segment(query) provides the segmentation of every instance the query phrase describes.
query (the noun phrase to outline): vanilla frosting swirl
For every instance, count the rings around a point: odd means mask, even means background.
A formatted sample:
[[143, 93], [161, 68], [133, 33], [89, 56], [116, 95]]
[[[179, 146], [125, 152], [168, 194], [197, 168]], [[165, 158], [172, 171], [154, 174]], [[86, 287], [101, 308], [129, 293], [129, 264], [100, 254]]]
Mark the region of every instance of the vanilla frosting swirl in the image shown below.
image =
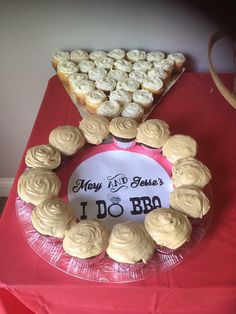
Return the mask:
[[106, 94], [101, 90], [94, 90], [92, 91], [88, 94], [86, 96], [86, 101], [87, 101], [91, 103], [95, 103], [97, 104], [105, 101], [107, 98]]
[[148, 52], [147, 55], [147, 61], [155, 62], [156, 61], [160, 61], [164, 59], [165, 58], [165, 54], [161, 51], [151, 51], [153, 52]]
[[109, 127], [110, 133], [115, 136], [118, 137], [126, 139], [131, 139], [135, 138], [137, 134], [137, 130], [138, 124], [135, 120], [131, 118], [123, 117], [119, 116], [111, 120]]
[[168, 77], [168, 73], [164, 70], [160, 68], [152, 68], [154, 69], [150, 69], [147, 73], [147, 76], [150, 78], [155, 78], [153, 79], [159, 78], [163, 80], [166, 80]]
[[86, 80], [88, 79], [88, 75], [84, 73], [76, 73], [69, 75], [69, 82], [71, 86], [76, 85], [79, 81]]
[[209, 169], [200, 161], [192, 157], [188, 157], [188, 158], [181, 159], [176, 162], [173, 166], [172, 171], [172, 183], [177, 187], [183, 185], [195, 185], [201, 188], [203, 188], [210, 181], [211, 177], [211, 175]]
[[170, 136], [168, 140], [163, 146], [162, 151], [164, 156], [172, 163], [174, 163], [181, 159], [188, 157], [195, 157], [195, 156], [197, 152], [197, 143], [192, 137], [184, 135], [179, 134], [175, 134], [177, 135]]
[[59, 179], [55, 173], [48, 169], [40, 168], [32, 168], [25, 171], [20, 177], [18, 181], [17, 190], [18, 194], [22, 200], [33, 205], [37, 205], [46, 199], [51, 198], [58, 196], [61, 187], [61, 183]]
[[106, 57], [107, 55], [108, 54], [104, 51], [102, 50], [94, 50], [90, 52], [89, 56], [91, 60], [93, 60]]
[[109, 57], [101, 57], [103, 58], [99, 58], [94, 60], [95, 64], [98, 68], [111, 69], [112, 69], [114, 61], [115, 60]]
[[97, 109], [97, 114], [100, 115], [104, 116], [108, 118], [113, 118], [119, 115], [119, 114], [121, 110], [121, 105], [116, 101], [108, 100], [110, 101], [106, 101], [100, 104]]
[[178, 187], [171, 192], [169, 197], [170, 201], [170, 206], [175, 209], [182, 212], [187, 215], [193, 218], [201, 218], [208, 212], [210, 208], [210, 204], [209, 200], [202, 190], [195, 186], [191, 185], [185, 185]]
[[116, 82], [115, 80], [108, 77], [107, 77], [100, 79], [95, 82], [97, 90], [98, 89], [100, 89], [104, 91], [113, 91], [116, 87]]
[[84, 50], [73, 50], [70, 55], [71, 62], [72, 61], [76, 63], [81, 62], [79, 61], [89, 60], [89, 56], [87, 52]]
[[133, 71], [129, 73], [129, 76], [130, 78], [135, 80], [139, 82], [140, 83], [142, 83], [146, 78], [147, 80], [147, 75], [145, 71], [141, 70], [142, 71]]
[[78, 149], [85, 145], [85, 138], [83, 134], [79, 128], [73, 126], [63, 125], [52, 130], [49, 136], [49, 143], [53, 146], [57, 148], [62, 154], [70, 156], [76, 153]]
[[142, 89], [140, 90], [134, 91], [133, 95], [132, 96], [133, 101], [138, 104], [145, 108], [145, 107], [149, 107], [153, 102], [154, 98], [153, 99], [153, 94], [147, 90]]
[[115, 70], [110, 70], [108, 73], [108, 77], [109, 77], [115, 80], [116, 81], [122, 80], [128, 78], [128, 74], [125, 72], [120, 70], [114, 69]]
[[58, 237], [64, 237], [65, 234], [76, 221], [76, 217], [74, 212], [72, 208], [69, 203], [65, 203], [62, 199], [56, 198], [52, 198], [45, 200], [35, 207], [32, 213], [31, 218], [32, 223], [35, 229], [41, 234], [49, 236]]
[[87, 94], [94, 90], [95, 88], [95, 83], [93, 81], [89, 80], [82, 80], [80, 81], [75, 81], [72, 85], [74, 92], [80, 94]]
[[120, 59], [114, 62], [114, 67], [119, 70], [127, 72], [131, 72], [133, 68], [133, 67], [132, 63], [124, 59]]
[[154, 148], [158, 148], [162, 147], [169, 137], [170, 133], [168, 125], [163, 121], [158, 119], [149, 119], [151, 120], [146, 120], [146, 121], [139, 125], [136, 140], [138, 142]]
[[171, 53], [167, 55], [167, 59], [172, 60], [175, 62], [179, 63], [180, 61], [180, 63], [185, 62], [186, 59], [184, 55], [182, 54], [184, 53], [180, 53], [176, 52], [177, 53]]
[[59, 151], [54, 147], [50, 145], [37, 145], [28, 149], [25, 158], [25, 162], [28, 167], [33, 168], [38, 167], [42, 168], [51, 169], [51, 170], [56, 168], [60, 165], [61, 161], [61, 156]]
[[57, 71], [68, 75], [78, 72], [78, 67], [75, 63], [71, 61], [66, 61], [68, 62], [60, 62], [57, 67]]
[[90, 70], [94, 68], [95, 68], [95, 63], [93, 61], [89, 60], [81, 60], [83, 61], [79, 61], [78, 66], [78, 67], [80, 71], [80, 72], [84, 73], [88, 73], [89, 71]]
[[127, 52], [127, 56], [128, 60], [132, 61], [130, 62], [135, 62], [141, 60], [145, 60], [146, 56], [146, 52], [144, 51], [139, 50], [137, 49], [133, 49], [135, 50], [131, 50]]
[[120, 103], [122, 105], [126, 104], [130, 102], [131, 102], [132, 96], [131, 92], [125, 91], [127, 90], [119, 89], [118, 90], [112, 91], [109, 96], [109, 99], [112, 101], [116, 101]]
[[108, 242], [109, 233], [104, 224], [100, 220], [94, 219], [89, 220], [84, 220], [73, 226], [66, 234], [63, 240], [63, 248], [67, 254], [82, 259], [84, 259], [96, 256], [106, 249]]
[[53, 56], [54, 59], [58, 62], [65, 62], [69, 61], [70, 56], [69, 52], [63, 51], [57, 51]]
[[170, 249], [176, 249], [182, 245], [190, 239], [192, 228], [191, 224], [189, 220], [186, 215], [173, 209], [167, 208], [159, 208], [153, 210], [146, 215], [145, 220], [145, 227], [147, 231], [154, 241], [159, 245], [164, 246]]
[[133, 65], [133, 70], [138, 71], [146, 71], [152, 68], [153, 67], [152, 62], [143, 60], [139, 60], [141, 61], [136, 61]]
[[117, 82], [117, 89], [121, 89], [126, 90], [130, 92], [133, 92], [139, 88], [140, 83], [137, 81], [131, 78], [128, 78]]
[[95, 81], [106, 77], [107, 73], [107, 71], [105, 69], [101, 68], [96, 68], [89, 70], [88, 75], [89, 75], [89, 79], [93, 81]]
[[109, 121], [105, 117], [93, 114], [89, 114], [91, 115], [86, 115], [81, 121], [79, 126], [83, 133], [88, 143], [94, 144], [96, 145], [101, 144], [104, 139], [108, 137], [109, 133]]
[[174, 64], [174, 60], [168, 59], [163, 59], [163, 60], [155, 62], [153, 62], [153, 64], [154, 68], [159, 69], [161, 69], [167, 71], [169, 73], [173, 70]]
[[155, 76], [155, 80], [154, 78], [149, 78], [145, 80], [142, 84], [142, 88], [145, 89], [155, 92], [155, 91], [157, 92], [161, 90], [162, 90], [163, 86], [164, 86], [163, 82], [160, 78], [156, 77]]
[[131, 103], [125, 104], [123, 107], [121, 115], [124, 117], [129, 117], [135, 119], [139, 118], [143, 115], [144, 111], [144, 110], [139, 104], [132, 102]]
[[134, 264], [138, 262], [142, 262], [147, 263], [153, 255], [155, 248], [155, 244], [146, 231], [143, 225], [139, 223], [135, 222], [128, 221], [123, 223], [116, 224], [113, 228], [111, 233], [107, 250], [109, 257], [118, 262]]
[[118, 48], [116, 48], [108, 52], [108, 56], [114, 59], [121, 59], [125, 57], [125, 50]]

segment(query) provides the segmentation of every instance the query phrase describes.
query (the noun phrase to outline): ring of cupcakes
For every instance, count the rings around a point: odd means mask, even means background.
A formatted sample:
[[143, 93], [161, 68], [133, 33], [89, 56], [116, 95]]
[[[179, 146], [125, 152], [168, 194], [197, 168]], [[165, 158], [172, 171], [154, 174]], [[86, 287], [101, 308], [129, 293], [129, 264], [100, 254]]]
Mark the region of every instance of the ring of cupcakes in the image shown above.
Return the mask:
[[[57, 239], [61, 241], [65, 252], [72, 257], [77, 259], [82, 265], [91, 266], [100, 261], [106, 254], [117, 263], [114, 267], [119, 271], [138, 271], [151, 259], [156, 250], [165, 254], [169, 254], [183, 246], [191, 239], [192, 226], [196, 220], [203, 218], [208, 212], [210, 208], [210, 202], [203, 190], [210, 180], [211, 176], [209, 169], [200, 161], [195, 158], [197, 151], [197, 143], [192, 137], [180, 134], [171, 135], [168, 123], [158, 119], [151, 119], [139, 124], [137, 120], [127, 117], [119, 116], [110, 120], [102, 115], [90, 114], [82, 119], [78, 127], [65, 125], [56, 127], [49, 135], [49, 144], [34, 146], [28, 149], [25, 158], [25, 162], [28, 167], [20, 177], [18, 181], [17, 190], [19, 197], [25, 202], [33, 205], [31, 216], [32, 225], [37, 232], [52, 239]], [[156, 208], [147, 214], [143, 223], [129, 222], [121, 223], [114, 226], [110, 234], [102, 222], [96, 219], [78, 221], [71, 205], [58, 198], [61, 183], [55, 172], [64, 156], [75, 156], [87, 144], [98, 145], [105, 141], [111, 133], [114, 144], [120, 149], [128, 149], [136, 143], [148, 152], [153, 154], [160, 153], [172, 164], [172, 176], [173, 190], [169, 196], [170, 208]]]
[[[125, 105], [129, 103], [137, 103], [143, 108], [145, 112], [139, 113], [139, 122], [145, 119], [145, 113], [149, 112], [154, 107], [156, 102], [164, 93], [171, 78], [173, 73], [178, 73], [182, 71], [184, 67], [186, 59], [183, 53], [165, 53], [159, 50], [153, 51], [147, 51], [136, 49], [126, 51], [120, 48], [116, 48], [109, 51], [97, 50], [87, 51], [83, 49], [78, 49], [71, 51], [58, 51], [52, 57], [52, 64], [59, 78], [69, 94], [72, 100], [83, 116], [87, 113], [98, 114], [109, 118], [110, 119], [122, 114]], [[119, 110], [110, 110], [111, 105], [107, 100], [116, 101], [120, 104]], [[144, 95], [146, 90], [150, 95]], [[99, 109], [100, 103], [102, 105]]]

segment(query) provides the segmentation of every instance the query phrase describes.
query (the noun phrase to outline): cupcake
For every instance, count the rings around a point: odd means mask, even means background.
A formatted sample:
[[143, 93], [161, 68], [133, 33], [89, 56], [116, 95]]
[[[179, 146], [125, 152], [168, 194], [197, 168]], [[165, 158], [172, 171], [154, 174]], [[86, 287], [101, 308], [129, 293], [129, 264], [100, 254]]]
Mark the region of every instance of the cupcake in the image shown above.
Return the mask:
[[78, 72], [78, 68], [76, 64], [75, 63], [71, 61], [66, 61], [68, 62], [60, 62], [57, 67], [57, 74], [64, 87], [65, 87], [67, 91], [70, 91], [69, 84], [69, 77], [70, 75], [75, 73]]
[[110, 51], [109, 51], [107, 55], [112, 58], [116, 60], [121, 59], [123, 59], [124, 58], [126, 53], [125, 54], [125, 50], [119, 48], [115, 48], [117, 49], [114, 49]]
[[181, 212], [192, 218], [201, 218], [208, 212], [210, 208], [210, 204], [209, 200], [206, 195], [205, 195], [201, 189], [193, 185], [183, 185], [179, 187], [178, 187], [171, 192], [169, 197], [170, 201], [170, 205], [172, 208]]
[[25, 161], [26, 165], [30, 168], [36, 168], [38, 167], [52, 170], [57, 168], [60, 165], [61, 161], [61, 156], [59, 151], [54, 147], [50, 145], [37, 145], [28, 149], [25, 157]]
[[153, 210], [146, 215], [145, 220], [145, 227], [148, 233], [158, 246], [157, 249], [164, 247], [173, 250], [177, 249], [189, 240], [191, 236], [192, 227], [190, 222], [186, 215], [173, 209], [167, 208], [159, 208]]
[[164, 59], [162, 60], [157, 62], [153, 62], [153, 67], [156, 69], [160, 69], [166, 71], [168, 74], [169, 80], [171, 76], [174, 69], [174, 61], [170, 59]]
[[112, 91], [116, 88], [116, 82], [115, 80], [108, 77], [105, 77], [105, 78], [97, 80], [95, 83], [96, 84], [96, 88], [101, 90], [107, 93], [111, 92]]
[[177, 187], [184, 185], [194, 185], [201, 188], [208, 184], [211, 178], [211, 174], [209, 170], [203, 163], [196, 159], [192, 157], [188, 157], [188, 158], [181, 159], [176, 162], [173, 166], [172, 171], [172, 183]]
[[134, 79], [134, 80], [139, 82], [140, 84], [143, 83], [144, 80], [147, 79], [147, 75], [145, 71], [141, 70], [142, 71], [133, 71], [129, 73], [129, 77], [132, 79]]
[[125, 72], [120, 70], [114, 69], [112, 70], [110, 70], [107, 75], [110, 78], [116, 80], [114, 81], [118, 81], [123, 80], [128, 78], [128, 74]]
[[90, 52], [89, 57], [92, 61], [93, 60], [103, 58], [107, 56], [107, 53], [105, 51], [101, 50], [94, 50]]
[[95, 84], [93, 81], [89, 80], [83, 80], [76, 82], [72, 85], [71, 85], [73, 89], [73, 92], [75, 95], [77, 103], [81, 105], [81, 106], [85, 106], [86, 102], [86, 95], [88, 94], [95, 89]]
[[122, 70], [120, 71], [128, 72], [128, 73], [132, 71], [133, 67], [132, 63], [124, 59], [118, 59], [120, 60], [116, 60], [114, 63], [114, 64], [115, 69]]
[[109, 98], [110, 101], [117, 101], [120, 105], [124, 105], [131, 102], [132, 98], [132, 93], [128, 91], [121, 89], [117, 89], [119, 90], [115, 90], [110, 93]]
[[147, 61], [153, 62], [157, 62], [163, 60], [165, 58], [165, 54], [161, 51], [151, 51], [153, 52], [148, 52], [147, 55], [146, 60], [147, 58]]
[[135, 140], [137, 133], [138, 122], [131, 118], [121, 117], [121, 116], [115, 118], [111, 120], [109, 127], [109, 131], [113, 136], [113, 140], [114, 144], [120, 148], [125, 148], [123, 149], [129, 148], [135, 145]]
[[52, 64], [55, 70], [57, 70], [57, 67], [60, 62], [64, 63], [65, 62], [69, 61], [70, 56], [69, 52], [63, 51], [59, 51], [55, 53], [52, 58]]
[[75, 154], [78, 150], [79, 149], [85, 145], [85, 139], [84, 135], [81, 130], [77, 127], [73, 126], [63, 125], [64, 126], [59, 126], [51, 131], [51, 132], [49, 136], [49, 143], [54, 147], [58, 149], [63, 155], [67, 156], [71, 156]]
[[154, 94], [155, 99], [156, 98], [160, 98], [164, 91], [164, 85], [163, 81], [159, 78], [155, 77], [155, 79], [151, 78], [146, 79], [142, 84], [142, 89], [148, 90], [149, 91]]
[[146, 58], [146, 52], [141, 50], [135, 49], [136, 50], [131, 50], [127, 52], [127, 59], [131, 62], [133, 63], [140, 60], [145, 60]]
[[73, 100], [73, 102], [76, 102], [76, 95], [75, 91], [76, 87], [77, 86], [79, 81], [86, 80], [88, 79], [88, 75], [84, 73], [80, 73], [79, 72], [69, 75], [69, 88], [70, 92], [69, 93], [71, 97]]
[[89, 56], [87, 52], [88, 51], [82, 50], [73, 50], [70, 55], [70, 60], [76, 63], [79, 63], [81, 61], [89, 60]]
[[90, 70], [95, 68], [95, 64], [94, 61], [88, 60], [81, 60], [83, 61], [79, 61], [78, 66], [79, 71], [83, 73], [88, 73], [89, 71]]
[[103, 140], [107, 138], [109, 134], [109, 120], [105, 117], [93, 114], [89, 114], [84, 117], [80, 122], [79, 128], [81, 129], [88, 143], [96, 145], [101, 144]]
[[84, 220], [73, 226], [66, 234], [63, 240], [62, 246], [65, 252], [71, 256], [75, 257], [86, 262], [88, 266], [94, 264], [100, 260], [98, 259], [93, 260], [93, 258], [102, 254], [106, 250], [108, 243], [108, 239], [109, 235], [108, 231], [106, 227], [100, 220], [96, 219], [92, 219], [90, 220]]
[[161, 79], [164, 83], [165, 84], [167, 84], [169, 78], [169, 74], [164, 70], [160, 68], [159, 69], [157, 68], [152, 68], [154, 69], [150, 69], [147, 73], [148, 78], [156, 79], [157, 78]]
[[107, 249], [107, 253], [109, 257], [117, 262], [131, 265], [131, 270], [135, 270], [135, 268], [132, 268], [132, 264], [146, 263], [150, 260], [154, 253], [155, 249], [155, 244], [146, 231], [143, 224], [135, 222], [128, 221], [128, 222], [119, 223], [114, 226], [111, 232], [109, 242]]
[[138, 71], [147, 71], [151, 69], [153, 67], [152, 62], [143, 60], [142, 60], [135, 62], [133, 65], [133, 70]]
[[50, 170], [42, 168], [32, 168], [25, 171], [20, 177], [18, 181], [17, 190], [19, 197], [24, 201], [31, 204], [36, 205], [49, 198], [57, 197], [59, 193], [61, 187], [61, 183], [59, 179], [55, 173]]
[[86, 95], [86, 108], [88, 112], [92, 113], [96, 113], [98, 106], [103, 102], [107, 100], [107, 97], [105, 93], [101, 90], [94, 90], [92, 91]]
[[116, 101], [108, 100], [110, 101], [106, 101], [100, 104], [97, 109], [97, 114], [105, 117], [109, 119], [110, 120], [113, 118], [117, 117], [120, 114], [121, 110], [122, 109], [120, 104]]
[[90, 80], [94, 81], [98, 81], [97, 80], [105, 78], [107, 75], [107, 71], [105, 69], [101, 68], [96, 68], [89, 70], [88, 75]]
[[166, 143], [163, 145], [162, 152], [164, 156], [168, 159], [168, 161], [174, 164], [175, 163], [179, 160], [188, 157], [195, 157], [197, 152], [197, 143], [192, 137], [184, 135], [178, 134], [176, 135], [170, 136]]
[[133, 79], [129, 78], [122, 80], [117, 82], [117, 89], [122, 89], [127, 91], [132, 92], [136, 91], [139, 87], [139, 82]]
[[181, 72], [184, 66], [186, 60], [185, 56], [181, 53], [171, 53], [167, 55], [167, 59], [170, 60], [174, 61], [174, 71], [177, 72]]
[[142, 106], [145, 111], [148, 111], [152, 105], [154, 100], [153, 95], [152, 93], [146, 90], [142, 89], [140, 90], [138, 90], [134, 91], [132, 97], [133, 101], [141, 106]]
[[108, 70], [112, 69], [114, 61], [115, 60], [111, 58], [106, 56], [106, 57], [99, 58], [94, 60], [94, 62], [96, 66], [96, 67], [101, 68]]
[[151, 120], [146, 120], [146, 121], [139, 125], [136, 140], [136, 142], [141, 143], [144, 149], [151, 152], [156, 149], [160, 148], [165, 144], [168, 139], [170, 135], [169, 127], [168, 126], [164, 121], [157, 119], [149, 119]]
[[144, 113], [144, 109], [139, 104], [132, 102], [124, 105], [122, 109], [121, 116], [128, 118], [131, 118], [135, 120], [140, 123], [142, 119]]
[[32, 213], [31, 217], [31, 221], [33, 226], [40, 234], [54, 237], [63, 238], [68, 230], [76, 223], [76, 217], [73, 209], [69, 203], [65, 203], [62, 199], [56, 198], [51, 198], [43, 201], [35, 207]]

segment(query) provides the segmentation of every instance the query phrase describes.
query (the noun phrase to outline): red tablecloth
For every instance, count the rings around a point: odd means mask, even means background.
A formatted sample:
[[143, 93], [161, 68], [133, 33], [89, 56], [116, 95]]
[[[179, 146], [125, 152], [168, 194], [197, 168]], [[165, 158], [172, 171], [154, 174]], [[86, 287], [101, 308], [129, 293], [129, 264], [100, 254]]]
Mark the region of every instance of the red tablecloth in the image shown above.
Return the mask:
[[[199, 145], [198, 158], [210, 168], [213, 175], [212, 183], [213, 193], [213, 220], [207, 236], [199, 243], [188, 257], [179, 265], [170, 271], [152, 276], [143, 281], [126, 284], [110, 284], [90, 282], [72, 277], [56, 269], [43, 260], [33, 251], [24, 238], [16, 219], [15, 203], [17, 179], [25, 167], [23, 158], [20, 166], [0, 223], [0, 268], [1, 298], [0, 309], [1, 313], [54, 313], [58, 314], [83, 313], [123, 313], [174, 313], [228, 314], [236, 313], [236, 251], [235, 247], [236, 239], [236, 204], [235, 181], [236, 174], [235, 167], [236, 146], [235, 142], [236, 128], [236, 111], [220, 96], [208, 74], [185, 73], [150, 116], [165, 120], [170, 126], [172, 133], [179, 133], [188, 134], [196, 139]], [[47, 143], [49, 134], [51, 130], [61, 124], [78, 125], [80, 117], [57, 77], [50, 78], [50, 80], [31, 135], [27, 147]], [[228, 87], [232, 88], [233, 82], [233, 75], [222, 75], [222, 79]]]

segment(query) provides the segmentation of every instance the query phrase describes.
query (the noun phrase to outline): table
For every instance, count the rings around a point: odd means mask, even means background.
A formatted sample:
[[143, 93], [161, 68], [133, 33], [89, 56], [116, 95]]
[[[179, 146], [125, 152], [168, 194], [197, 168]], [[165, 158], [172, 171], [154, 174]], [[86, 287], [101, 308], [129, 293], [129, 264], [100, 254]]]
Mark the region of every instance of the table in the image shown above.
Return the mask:
[[[168, 123], [172, 132], [187, 134], [195, 138], [199, 145], [198, 158], [208, 166], [212, 172], [213, 206], [214, 211], [212, 224], [206, 236], [183, 262], [173, 269], [163, 273], [148, 277], [143, 281], [126, 284], [112, 284], [91, 282], [75, 278], [60, 271], [45, 262], [33, 251], [24, 238], [16, 219], [15, 204], [17, 179], [24, 169], [24, 153], [0, 223], [0, 268], [1, 298], [0, 305], [1, 313], [54, 313], [58, 314], [83, 313], [136, 313], [173, 313], [230, 314], [236, 312], [236, 273], [235, 269], [236, 253], [235, 247], [236, 239], [236, 202], [235, 183], [236, 169], [235, 165], [236, 147], [235, 143], [236, 127], [236, 111], [221, 97], [208, 73], [185, 73], [163, 99], [156, 109], [152, 112], [151, 117], [162, 119]], [[56, 76], [50, 80], [31, 134], [26, 149], [34, 145], [47, 143], [49, 134], [52, 129], [62, 124], [78, 125], [80, 117], [75, 107]], [[233, 85], [233, 74], [223, 74], [221, 78], [231, 90]]]

